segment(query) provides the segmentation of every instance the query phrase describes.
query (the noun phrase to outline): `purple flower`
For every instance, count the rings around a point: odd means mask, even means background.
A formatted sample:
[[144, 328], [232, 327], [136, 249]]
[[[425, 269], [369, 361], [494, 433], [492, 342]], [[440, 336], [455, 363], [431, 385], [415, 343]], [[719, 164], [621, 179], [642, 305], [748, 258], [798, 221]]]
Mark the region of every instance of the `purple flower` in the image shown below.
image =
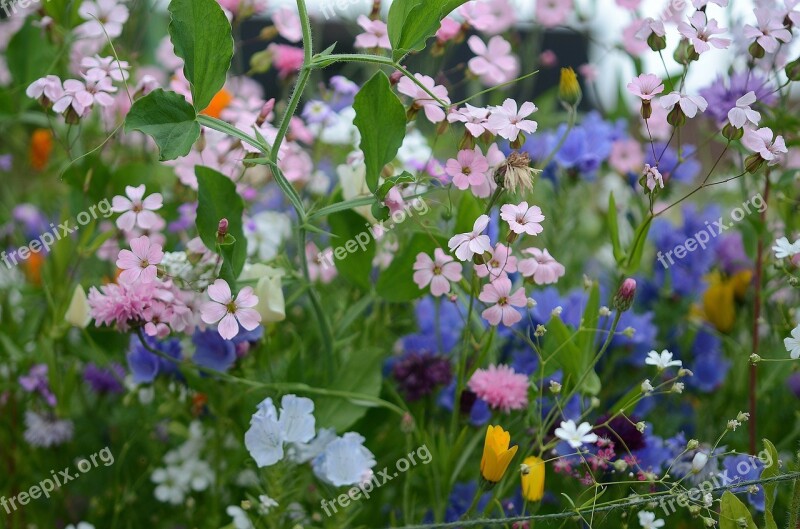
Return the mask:
[[27, 375], [19, 377], [19, 382], [23, 389], [30, 393], [38, 393], [47, 403], [50, 407], [55, 407], [57, 403], [57, 399], [50, 389], [48, 375], [48, 366], [45, 364], [37, 364], [32, 366]]
[[11, 170], [13, 162], [13, 156], [10, 154], [0, 155], [0, 171], [7, 172]]
[[800, 398], [800, 373], [792, 373], [787, 380], [787, 385], [790, 390], [797, 398]]
[[737, 100], [752, 90], [756, 94], [757, 102], [762, 105], [770, 106], [777, 100], [771, 82], [754, 72], [741, 72], [735, 73], [728, 79], [724, 76], [720, 76], [707, 88], [700, 90], [700, 94], [706, 99], [709, 105], [707, 110], [720, 125], [727, 121], [727, 114], [731, 109], [736, 107]]
[[171, 232], [176, 232], [188, 230], [194, 227], [196, 218], [197, 203], [194, 202], [190, 203], [185, 203], [178, 206], [179, 218], [168, 225], [168, 230]]
[[407, 354], [393, 365], [393, 376], [398, 383], [399, 388], [409, 401], [416, 401], [432, 393], [439, 386], [450, 384], [452, 377], [452, 371], [450, 362], [447, 358], [429, 353], [419, 353], [413, 352]]
[[236, 347], [233, 341], [222, 338], [218, 332], [213, 330], [202, 331], [197, 328], [192, 337], [192, 342], [196, 347], [196, 351], [192, 358], [193, 362], [203, 367], [223, 372], [227, 371], [233, 364], [237, 358], [236, 351]]
[[752, 269], [754, 265], [745, 252], [743, 244], [742, 234], [738, 231], [722, 236], [716, 250], [716, 256], [719, 261], [720, 267], [727, 275], [732, 275], [743, 270]]
[[[177, 364], [148, 351], [140, 341], [137, 335], [132, 335], [131, 340], [131, 349], [127, 356], [128, 366], [132, 374], [134, 383], [152, 383], [158, 375], [179, 375]], [[179, 340], [175, 339], [161, 341], [149, 336], [145, 338], [149, 347], [162, 352], [166, 355], [180, 361], [182, 352]]]
[[[636, 429], [635, 423], [639, 420], [634, 416], [626, 417], [616, 416], [606, 425], [601, 426], [594, 429], [594, 433], [601, 437], [604, 437], [613, 442], [623, 450], [628, 450], [633, 451], [641, 449], [646, 446], [646, 440], [644, 435]], [[594, 423], [599, 424], [603, 424], [609, 419], [609, 415], [603, 415]]]
[[100, 394], [115, 393], [119, 394], [124, 392], [124, 387], [122, 383], [125, 376], [125, 371], [122, 365], [115, 363], [110, 364], [107, 368], [101, 368], [93, 363], [89, 363], [84, 370], [83, 376], [84, 380], [94, 392]]

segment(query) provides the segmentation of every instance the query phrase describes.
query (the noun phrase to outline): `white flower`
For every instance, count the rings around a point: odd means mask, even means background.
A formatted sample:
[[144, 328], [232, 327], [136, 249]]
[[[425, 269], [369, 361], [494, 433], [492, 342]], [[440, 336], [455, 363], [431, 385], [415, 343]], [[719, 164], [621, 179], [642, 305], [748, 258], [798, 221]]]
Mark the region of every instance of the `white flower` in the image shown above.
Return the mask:
[[77, 523], [77, 526], [71, 524], [65, 527], [67, 528], [64, 529], [95, 529], [95, 526], [87, 522], [82, 522]]
[[763, 160], [767, 161], [770, 167], [779, 163], [782, 155], [788, 153], [784, 138], [780, 134], [773, 139], [774, 133], [770, 128], [765, 127], [758, 129], [746, 129], [741, 141], [743, 145], [752, 151], [759, 154]]
[[776, 255], [776, 259], [782, 259], [788, 257], [792, 257], [800, 252], [800, 240], [790, 243], [786, 237], [782, 237], [776, 240], [776, 244], [772, 248]]
[[784, 338], [784, 345], [788, 353], [789, 352], [792, 359], [796, 359], [800, 358], [800, 324], [791, 331], [791, 337]]
[[184, 473], [177, 467], [157, 468], [151, 476], [151, 481], [157, 484], [154, 493], [156, 499], [163, 503], [169, 503], [173, 505], [178, 505], [182, 503], [188, 490], [188, 483], [186, 482]]
[[525, 102], [519, 107], [514, 99], [506, 99], [502, 106], [492, 108], [492, 112], [489, 118], [487, 128], [493, 131], [498, 135], [510, 141], [515, 141], [521, 133], [533, 134], [538, 127], [537, 121], [525, 119], [539, 109], [531, 102]]
[[691, 469], [692, 473], [696, 474], [701, 472], [706, 465], [709, 458], [707, 454], [703, 452], [697, 452], [694, 457], [691, 464]]
[[573, 420], [561, 421], [560, 427], [555, 430], [555, 435], [559, 438], [567, 442], [574, 449], [580, 448], [584, 444], [590, 444], [596, 442], [598, 438], [597, 434], [591, 433], [592, 427], [588, 422], [584, 422], [577, 426]]
[[287, 215], [272, 211], [263, 211], [253, 216], [245, 225], [245, 231], [249, 256], [257, 255], [261, 261], [270, 261], [278, 255], [281, 244], [291, 235], [291, 221]]
[[757, 126], [761, 118], [761, 114], [749, 107], [757, 101], [755, 92], [751, 91], [738, 99], [736, 103], [736, 107], [731, 109], [728, 113], [728, 118], [731, 124], [737, 128], [743, 128], [745, 124], [749, 122]]
[[313, 463], [313, 470], [320, 479], [335, 486], [345, 486], [358, 484], [368, 481], [373, 476], [372, 469], [376, 463], [374, 456], [362, 443], [366, 440], [356, 432], [349, 432], [329, 443], [323, 452]]
[[677, 382], [672, 386], [671, 390], [672, 392], [680, 394], [682, 393], [685, 387], [685, 384], [681, 382]]
[[674, 91], [669, 94], [661, 97], [660, 102], [663, 108], [668, 111], [672, 111], [676, 104], [677, 104], [685, 115], [689, 118], [694, 118], [698, 111], [704, 112], [708, 105], [707, 101], [701, 96], [691, 96]]
[[268, 514], [271, 509], [278, 506], [280, 504], [275, 500], [266, 495], [259, 495], [259, 504], [258, 509], [260, 514], [264, 515]]
[[485, 252], [491, 252], [490, 239], [488, 235], [482, 235], [489, 222], [489, 217], [486, 215], [481, 215], [475, 220], [472, 232], [457, 234], [450, 239], [448, 245], [451, 252], [454, 251], [457, 258], [462, 261], [466, 261], [472, 258], [476, 254], [481, 255]]
[[251, 456], [256, 462], [258, 467], [271, 466], [284, 458], [284, 443], [306, 443], [315, 437], [315, 418], [313, 417], [314, 405], [310, 399], [293, 395], [284, 395], [281, 401], [281, 411], [278, 413], [271, 399], [267, 398], [258, 405], [258, 409], [251, 419], [251, 426], [245, 434], [245, 444]]
[[641, 392], [647, 394], [655, 390], [651, 383], [649, 379], [646, 379], [641, 385]]
[[665, 524], [664, 520], [656, 519], [655, 513], [648, 511], [639, 511], [638, 514], [639, 523], [643, 529], [657, 529], [663, 527]]
[[646, 364], [656, 366], [659, 370], [663, 370], [669, 367], [676, 366], [681, 367], [683, 363], [679, 360], [673, 360], [673, 354], [666, 349], [659, 353], [653, 350], [648, 353], [648, 357], [645, 361]]
[[283, 395], [281, 402], [281, 410], [278, 422], [283, 432], [283, 436], [286, 442], [306, 443], [315, 437], [315, 419], [313, 415], [314, 407], [313, 401], [307, 398], [290, 395]]
[[233, 527], [236, 529], [255, 529], [245, 511], [241, 507], [237, 506], [229, 506], [225, 509], [227, 514], [232, 517], [233, 521]]

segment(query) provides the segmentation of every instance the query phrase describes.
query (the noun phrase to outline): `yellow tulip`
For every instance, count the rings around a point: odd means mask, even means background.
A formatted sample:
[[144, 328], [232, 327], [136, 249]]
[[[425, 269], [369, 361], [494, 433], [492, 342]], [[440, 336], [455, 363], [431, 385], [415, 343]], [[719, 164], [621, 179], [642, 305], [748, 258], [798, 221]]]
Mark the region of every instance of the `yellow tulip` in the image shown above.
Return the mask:
[[752, 281], [753, 273], [751, 270], [743, 270], [733, 275], [730, 279], [730, 281], [733, 287], [736, 298], [741, 300], [745, 294]]
[[542, 499], [544, 492], [545, 474], [546, 474], [544, 461], [540, 458], [535, 456], [528, 456], [523, 462], [521, 477], [521, 484], [523, 497], [528, 501], [537, 502]]
[[572, 68], [562, 68], [561, 73], [559, 87], [559, 98], [566, 104], [570, 106], [576, 106], [580, 101], [582, 97], [582, 91], [575, 72]]
[[483, 454], [481, 462], [481, 474], [486, 481], [493, 484], [499, 482], [502, 478], [519, 447], [517, 446], [509, 448], [510, 440], [510, 434], [500, 426], [494, 426], [490, 425], [487, 430]]
[[713, 281], [704, 294], [703, 299], [704, 310], [707, 320], [714, 325], [715, 328], [721, 332], [728, 332], [732, 329], [735, 322], [734, 285], [730, 282], [717, 280]]

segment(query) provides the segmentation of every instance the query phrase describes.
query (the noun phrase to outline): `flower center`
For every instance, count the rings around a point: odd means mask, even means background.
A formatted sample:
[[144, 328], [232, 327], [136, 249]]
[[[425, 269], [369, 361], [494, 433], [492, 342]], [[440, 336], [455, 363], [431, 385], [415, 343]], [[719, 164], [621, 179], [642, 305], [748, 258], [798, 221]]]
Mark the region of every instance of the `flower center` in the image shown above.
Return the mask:
[[506, 305], [508, 304], [508, 300], [507, 297], [501, 297], [498, 301], [497, 303], [500, 305]]
[[441, 275], [442, 271], [442, 269], [440, 266], [436, 265], [435, 265], [433, 269], [433, 274], [436, 275]]
[[226, 306], [228, 312], [232, 314], [234, 314], [237, 310], [237, 308], [234, 301], [230, 301]]
[[140, 267], [143, 269], [151, 265], [147, 259], [143, 259], [140, 263]]

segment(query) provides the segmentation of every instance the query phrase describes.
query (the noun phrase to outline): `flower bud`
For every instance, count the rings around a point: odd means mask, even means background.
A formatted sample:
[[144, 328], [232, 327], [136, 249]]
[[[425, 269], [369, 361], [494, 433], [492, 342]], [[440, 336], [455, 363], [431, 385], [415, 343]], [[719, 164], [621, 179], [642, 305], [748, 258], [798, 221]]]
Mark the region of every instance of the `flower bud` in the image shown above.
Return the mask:
[[697, 474], [703, 470], [707, 463], [709, 458], [707, 454], [703, 452], [697, 452], [694, 457], [691, 464], [691, 470], [693, 474]]
[[558, 95], [560, 100], [567, 106], [574, 107], [578, 105], [582, 97], [582, 93], [580, 85], [578, 81], [577, 76], [572, 68], [562, 68], [561, 72]]
[[675, 127], [680, 127], [685, 125], [686, 121], [686, 117], [681, 108], [677, 103], [674, 108], [670, 111], [667, 117], [667, 122], [671, 125]]
[[224, 242], [225, 238], [228, 233], [229, 226], [229, 222], [225, 217], [219, 221], [217, 235], [217, 242], [221, 244]]
[[646, 120], [650, 118], [652, 114], [652, 107], [651, 102], [647, 100], [643, 100], [642, 103], [641, 110], [641, 114], [642, 118]]
[[620, 286], [616, 295], [613, 300], [613, 307], [620, 312], [624, 312], [630, 309], [633, 303], [636, 291], [636, 281], [632, 278], [626, 278]]
[[756, 59], [760, 59], [764, 57], [766, 52], [764, 48], [756, 41], [751, 44], [748, 51], [752, 57]]
[[752, 174], [757, 173], [766, 161], [757, 153], [751, 155], [746, 158], [745, 163], [745, 167], [746, 171]]
[[65, 321], [71, 325], [80, 328], [86, 328], [91, 320], [90, 312], [86, 295], [83, 288], [79, 283], [75, 289], [68, 308], [64, 317]]
[[796, 81], [800, 80], [800, 57], [791, 62], [786, 65], [785, 70], [788, 79], [792, 81]]
[[687, 446], [687, 450], [692, 450], [696, 449], [699, 445], [699, 441], [695, 439], [692, 439], [688, 441]]
[[652, 32], [646, 41], [648, 45], [652, 51], [657, 52], [665, 49], [667, 45], [665, 36], [660, 36], [654, 32]]
[[731, 141], [735, 141], [741, 139], [744, 134], [744, 129], [735, 127], [731, 123], [727, 123], [723, 128], [722, 133], [725, 138]]
[[521, 485], [523, 497], [528, 501], [535, 502], [541, 501], [544, 494], [545, 473], [546, 473], [544, 461], [540, 458], [535, 456], [526, 457], [520, 468], [521, 474]]

